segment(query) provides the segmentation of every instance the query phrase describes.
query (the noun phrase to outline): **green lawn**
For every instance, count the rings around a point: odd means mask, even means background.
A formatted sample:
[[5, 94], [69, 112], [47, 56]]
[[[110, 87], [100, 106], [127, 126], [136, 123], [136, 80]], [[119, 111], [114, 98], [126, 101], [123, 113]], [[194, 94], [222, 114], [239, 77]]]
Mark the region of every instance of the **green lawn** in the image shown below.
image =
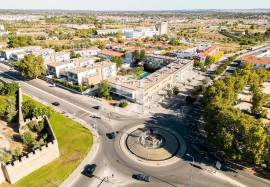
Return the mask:
[[[78, 123], [69, 118], [64, 116], [57, 112], [53, 112], [52, 116], [49, 118], [53, 129], [58, 141], [59, 146], [61, 155], [60, 158], [37, 170], [22, 179], [16, 183], [16, 186], [25, 187], [57, 186], [67, 178], [72, 172], [80, 163], [86, 155], [92, 146], [93, 140], [92, 134], [88, 130]], [[24, 100], [30, 98], [24, 97]], [[41, 103], [36, 103], [39, 105]]]

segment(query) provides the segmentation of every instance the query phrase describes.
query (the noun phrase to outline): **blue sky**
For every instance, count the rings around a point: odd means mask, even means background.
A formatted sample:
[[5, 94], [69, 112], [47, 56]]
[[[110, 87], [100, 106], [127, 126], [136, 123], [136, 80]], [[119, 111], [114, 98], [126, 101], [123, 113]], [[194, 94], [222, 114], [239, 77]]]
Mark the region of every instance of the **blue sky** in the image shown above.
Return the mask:
[[0, 9], [51, 9], [88, 10], [171, 10], [194, 9], [242, 9], [265, 8], [270, 8], [270, 0], [0, 0]]

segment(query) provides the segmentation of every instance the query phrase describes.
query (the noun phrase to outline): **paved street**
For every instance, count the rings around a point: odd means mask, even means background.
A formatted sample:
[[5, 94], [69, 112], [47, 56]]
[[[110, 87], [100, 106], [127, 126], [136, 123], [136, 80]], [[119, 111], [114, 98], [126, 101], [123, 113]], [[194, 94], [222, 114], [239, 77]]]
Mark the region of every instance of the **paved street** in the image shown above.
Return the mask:
[[[148, 118], [135, 114], [132, 116], [126, 115], [122, 112], [109, 107], [105, 107], [99, 111], [91, 107], [101, 104], [88, 97], [76, 94], [70, 92], [59, 88], [52, 87], [46, 82], [39, 80], [34, 80], [23, 82], [16, 72], [11, 71], [5, 66], [1, 64], [0, 67], [0, 77], [7, 80], [18, 79], [21, 84], [22, 89], [24, 93], [41, 101], [48, 104], [57, 101], [60, 103], [59, 109], [73, 116], [82, 120], [89, 125], [94, 125], [97, 129], [100, 135], [100, 144], [99, 149], [94, 158], [89, 159], [89, 164], [95, 163], [97, 166], [94, 177], [89, 178], [78, 173], [71, 184], [67, 185], [76, 187], [97, 186], [158, 186], [162, 187], [167, 186], [204, 186], [208, 187], [223, 186], [256, 186], [265, 187], [270, 185], [270, 183], [253, 176], [240, 172], [220, 172], [213, 169], [211, 161], [202, 157], [192, 150], [190, 146], [194, 137], [190, 136], [190, 124], [198, 123], [201, 113], [200, 106], [186, 106], [183, 97], [177, 98], [177, 105], [173, 105], [171, 109], [173, 111], [180, 107], [185, 106], [183, 109], [183, 115], [180, 119], [176, 113], [166, 114], [160, 113]], [[146, 124], [154, 124], [171, 128], [184, 137], [188, 147], [188, 152], [194, 157], [196, 165], [201, 167], [196, 167], [191, 165], [192, 159], [186, 156], [175, 164], [164, 167], [149, 167], [138, 163], [125, 156], [119, 146], [119, 136], [131, 127], [142, 123]], [[132, 174], [144, 173], [153, 177], [150, 183], [138, 182], [131, 178]], [[105, 134], [114, 131], [120, 131], [115, 140], [109, 140]], [[102, 117], [100, 119], [89, 117], [94, 114]], [[109, 175], [108, 180], [104, 180], [104, 177]]]

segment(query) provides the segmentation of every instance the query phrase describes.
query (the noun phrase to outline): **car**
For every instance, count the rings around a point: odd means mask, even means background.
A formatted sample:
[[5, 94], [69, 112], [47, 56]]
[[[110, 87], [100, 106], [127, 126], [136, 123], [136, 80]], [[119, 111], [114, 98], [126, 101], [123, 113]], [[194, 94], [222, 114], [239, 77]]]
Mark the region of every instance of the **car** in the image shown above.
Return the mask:
[[115, 139], [116, 135], [116, 133], [114, 132], [110, 132], [112, 133], [106, 133], [107, 138], [111, 140], [114, 139]]
[[96, 164], [87, 164], [84, 168], [84, 170], [82, 172], [83, 175], [90, 177], [92, 177], [94, 172], [96, 168]]
[[61, 105], [60, 104], [59, 102], [53, 102], [52, 105], [57, 106]]
[[97, 110], [100, 110], [101, 108], [101, 106], [93, 106], [95, 107], [91, 107]]
[[136, 174], [132, 175], [132, 177], [133, 178], [137, 180], [148, 182], [150, 182], [151, 178], [152, 177], [142, 174]]

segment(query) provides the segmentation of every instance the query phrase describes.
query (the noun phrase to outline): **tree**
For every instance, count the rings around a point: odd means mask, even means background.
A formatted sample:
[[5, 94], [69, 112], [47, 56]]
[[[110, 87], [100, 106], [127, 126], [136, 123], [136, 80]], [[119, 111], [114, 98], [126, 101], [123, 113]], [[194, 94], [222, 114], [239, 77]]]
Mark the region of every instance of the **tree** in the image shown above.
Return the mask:
[[0, 96], [0, 117], [1, 117], [5, 118], [8, 122], [12, 121], [12, 120], [16, 115], [17, 111], [16, 110], [16, 99], [13, 95], [12, 97], [8, 96]]
[[44, 63], [44, 58], [43, 60], [42, 56], [36, 56], [32, 54], [28, 54], [30, 55], [26, 55], [23, 59], [19, 61], [18, 65], [18, 69], [23, 77], [33, 78], [37, 78], [37, 77], [45, 74], [46, 70]]
[[266, 103], [268, 99], [268, 96], [262, 92], [261, 88], [257, 85], [253, 85], [251, 89], [252, 93], [252, 105], [251, 110], [254, 115], [261, 117], [265, 117], [267, 113], [267, 112], [263, 107]]
[[104, 97], [108, 99], [110, 96], [111, 87], [107, 81], [103, 81], [99, 84], [98, 95], [100, 97]]
[[81, 57], [82, 56], [78, 53], [75, 53], [75, 51], [71, 51], [70, 54], [70, 58], [72, 59]]
[[121, 68], [121, 67], [123, 63], [123, 59], [120, 57], [114, 57], [116, 56], [112, 57], [112, 60], [111, 61], [115, 63], [116, 63], [117, 67], [117, 68]]
[[26, 46], [33, 45], [35, 44], [35, 40], [33, 36], [17, 36], [13, 34], [9, 35], [7, 44], [8, 48], [13, 48]]

